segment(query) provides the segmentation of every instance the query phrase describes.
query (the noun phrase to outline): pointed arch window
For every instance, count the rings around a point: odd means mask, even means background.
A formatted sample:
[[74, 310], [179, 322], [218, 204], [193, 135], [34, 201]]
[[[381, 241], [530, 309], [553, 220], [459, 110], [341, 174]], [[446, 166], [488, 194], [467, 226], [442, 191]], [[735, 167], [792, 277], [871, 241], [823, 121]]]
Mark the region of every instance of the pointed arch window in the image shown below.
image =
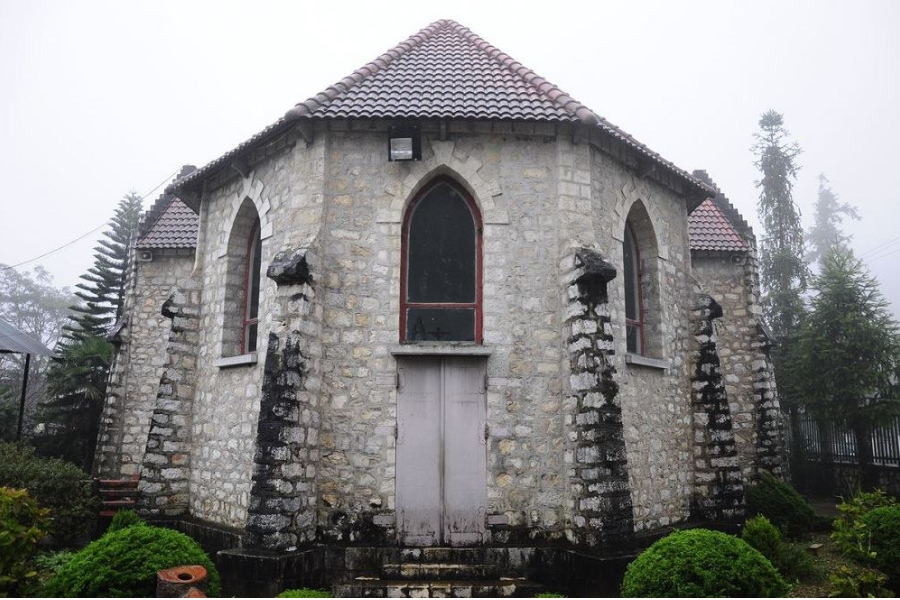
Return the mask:
[[241, 353], [255, 352], [257, 348], [259, 306], [260, 289], [261, 251], [261, 238], [259, 225], [256, 221], [248, 239], [247, 254], [245, 261], [246, 266], [243, 293], [243, 316], [241, 332]]
[[644, 318], [643, 295], [641, 287], [641, 262], [639, 249], [630, 221], [625, 228], [623, 250], [623, 268], [625, 295], [626, 340], [627, 352], [641, 355], [645, 354], [644, 333]]
[[480, 211], [471, 196], [449, 177], [438, 177], [417, 195], [406, 212], [402, 233], [400, 341], [410, 343], [460, 341], [482, 343], [482, 227]]

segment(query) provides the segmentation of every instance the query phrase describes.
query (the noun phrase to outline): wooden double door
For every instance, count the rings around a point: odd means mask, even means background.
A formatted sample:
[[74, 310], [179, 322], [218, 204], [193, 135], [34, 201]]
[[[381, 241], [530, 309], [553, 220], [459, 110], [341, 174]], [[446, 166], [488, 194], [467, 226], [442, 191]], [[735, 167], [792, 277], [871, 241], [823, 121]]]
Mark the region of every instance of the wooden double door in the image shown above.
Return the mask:
[[486, 358], [428, 356], [424, 357], [398, 357], [397, 445], [396, 460], [396, 509], [398, 529], [401, 544], [410, 546], [465, 545], [481, 543], [484, 539], [487, 498], [486, 489], [487, 465], [486, 440]]

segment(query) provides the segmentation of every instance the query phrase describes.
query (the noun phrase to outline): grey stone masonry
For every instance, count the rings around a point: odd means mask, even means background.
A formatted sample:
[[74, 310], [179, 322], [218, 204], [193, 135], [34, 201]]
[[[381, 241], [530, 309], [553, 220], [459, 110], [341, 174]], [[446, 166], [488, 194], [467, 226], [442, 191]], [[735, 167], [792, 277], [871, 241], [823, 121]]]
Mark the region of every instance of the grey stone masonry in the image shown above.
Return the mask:
[[[303, 354], [304, 333], [296, 329], [280, 332], [280, 320], [269, 334], [263, 377], [252, 485], [247, 523], [247, 547], [278, 551], [294, 551], [300, 544], [314, 541], [316, 533], [316, 479], [319, 456], [318, 441], [319, 413], [309, 394], [304, 393], [304, 381], [307, 376], [307, 359]], [[281, 252], [272, 259], [266, 274], [279, 285], [278, 298], [281, 315], [303, 318], [309, 315], [313, 293], [306, 252], [302, 250]]]
[[196, 281], [189, 279], [170, 295], [162, 307], [162, 314], [172, 321], [167, 348], [167, 363], [159, 383], [158, 391], [143, 459], [139, 485], [138, 512], [145, 515], [176, 516], [187, 514], [189, 504], [188, 486], [191, 464], [191, 420], [197, 355], [200, 291]]
[[772, 343], [770, 334], [759, 325], [758, 330], [758, 341], [753, 345], [758, 354], [752, 366], [754, 374], [754, 397], [757, 408], [757, 468], [778, 475], [782, 475], [784, 466], [787, 462], [785, 458], [783, 413], [780, 408], [775, 382], [774, 369], [770, 356]]
[[695, 461], [695, 473], [693, 510], [696, 517], [715, 520], [730, 520], [742, 517], [745, 512], [744, 487], [733, 432], [733, 423], [718, 354], [715, 320], [722, 316], [722, 307], [708, 295], [700, 294], [694, 311], [695, 374], [692, 380], [694, 411]]
[[634, 532], [632, 501], [629, 484], [621, 408], [616, 400], [618, 386], [614, 379], [615, 368], [612, 363], [614, 345], [608, 300], [607, 285], [616, 275], [615, 267], [603, 260], [599, 254], [589, 249], [575, 251], [569, 288], [566, 321], [569, 329], [568, 350], [570, 361], [570, 403], [575, 405], [575, 413], [568, 423], [568, 437], [574, 460], [568, 466], [571, 491], [573, 521], [572, 530], [575, 543], [595, 547], [612, 547], [628, 541]]

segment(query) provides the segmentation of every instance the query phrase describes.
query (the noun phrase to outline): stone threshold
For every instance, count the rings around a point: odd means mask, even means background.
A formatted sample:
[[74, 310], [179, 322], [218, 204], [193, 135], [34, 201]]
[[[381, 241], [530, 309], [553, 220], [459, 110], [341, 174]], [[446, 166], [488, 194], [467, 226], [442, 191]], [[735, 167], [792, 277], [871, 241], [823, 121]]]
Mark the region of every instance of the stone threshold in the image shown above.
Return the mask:
[[396, 356], [490, 356], [493, 351], [492, 347], [470, 343], [425, 342], [423, 343], [393, 345], [390, 349], [391, 354]]

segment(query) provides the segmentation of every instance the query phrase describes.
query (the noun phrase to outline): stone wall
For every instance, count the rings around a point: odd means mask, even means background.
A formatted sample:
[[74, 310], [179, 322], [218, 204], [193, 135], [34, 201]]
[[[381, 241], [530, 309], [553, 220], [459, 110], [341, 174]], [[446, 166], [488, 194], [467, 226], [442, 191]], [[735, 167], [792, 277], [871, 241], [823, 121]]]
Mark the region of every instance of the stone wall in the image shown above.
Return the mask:
[[734, 425], [735, 443], [745, 484], [756, 480], [760, 466], [776, 474], [781, 472], [784, 451], [781, 415], [775, 384], [774, 373], [769, 356], [771, 341], [762, 326], [762, 312], [759, 302], [759, 287], [755, 252], [693, 252], [693, 273], [700, 291], [710, 295], [722, 308], [722, 316], [717, 322], [719, 356]]
[[118, 335], [120, 341], [112, 370], [99, 433], [95, 471], [98, 476], [116, 478], [137, 475], [142, 461], [159, 383], [164, 371], [167, 358], [166, 349], [171, 321], [162, 315], [162, 306], [173, 290], [190, 275], [194, 261], [194, 252], [190, 250], [153, 250], [153, 261], [136, 261], [134, 252], [130, 259], [123, 313], [127, 319]]
[[189, 496], [188, 486], [192, 452], [191, 427], [196, 376], [196, 358], [199, 320], [200, 294], [196, 280], [189, 278], [182, 282], [164, 303], [160, 313], [172, 321], [166, 349], [166, 363], [160, 380], [142, 464], [137, 510], [144, 515], [168, 517], [187, 515]]

